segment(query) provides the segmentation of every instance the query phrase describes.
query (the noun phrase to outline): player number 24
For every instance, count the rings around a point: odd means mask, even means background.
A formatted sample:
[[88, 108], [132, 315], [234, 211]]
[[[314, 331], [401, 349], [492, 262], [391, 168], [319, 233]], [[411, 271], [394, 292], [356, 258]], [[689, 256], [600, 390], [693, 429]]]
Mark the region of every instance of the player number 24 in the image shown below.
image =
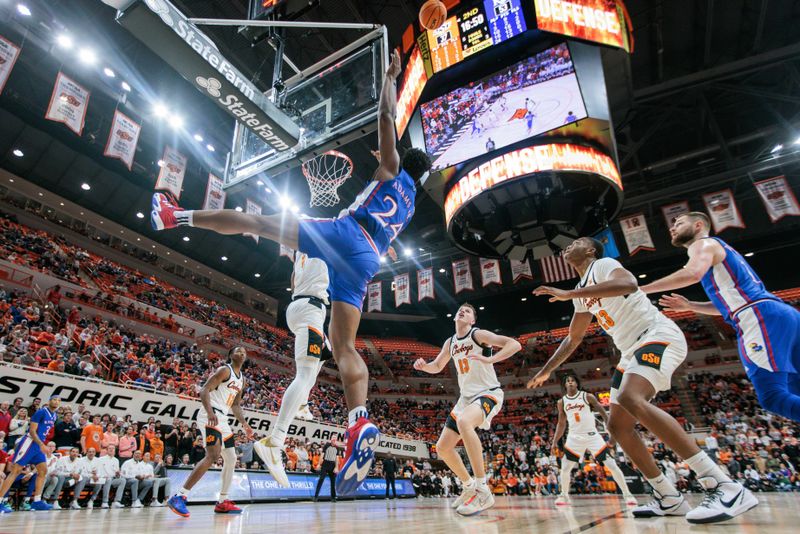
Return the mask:
[[402, 229], [402, 223], [392, 224], [386, 221], [386, 219], [390, 219], [397, 213], [398, 207], [396, 201], [389, 195], [384, 195], [384, 201], [392, 205], [387, 211], [374, 213], [373, 215], [385, 229], [388, 225], [393, 233], [391, 239], [392, 242], [396, 239]]

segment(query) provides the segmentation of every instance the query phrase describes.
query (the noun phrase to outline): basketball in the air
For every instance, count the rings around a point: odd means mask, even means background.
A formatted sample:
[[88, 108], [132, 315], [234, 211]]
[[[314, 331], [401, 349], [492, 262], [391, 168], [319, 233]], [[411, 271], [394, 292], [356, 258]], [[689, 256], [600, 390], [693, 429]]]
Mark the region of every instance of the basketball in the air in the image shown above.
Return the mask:
[[439, 0], [427, 0], [420, 9], [419, 17], [421, 25], [428, 30], [433, 30], [441, 26], [445, 21], [447, 17], [447, 9], [443, 2]]

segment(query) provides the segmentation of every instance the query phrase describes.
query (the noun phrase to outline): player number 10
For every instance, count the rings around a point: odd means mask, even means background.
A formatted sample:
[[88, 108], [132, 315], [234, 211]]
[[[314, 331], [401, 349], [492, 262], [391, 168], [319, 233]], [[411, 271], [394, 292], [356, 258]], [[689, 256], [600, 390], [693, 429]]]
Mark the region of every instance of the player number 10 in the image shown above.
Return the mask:
[[458, 370], [460, 374], [465, 374], [469, 372], [470, 368], [469, 360], [465, 358], [466, 359], [459, 359], [458, 362]]

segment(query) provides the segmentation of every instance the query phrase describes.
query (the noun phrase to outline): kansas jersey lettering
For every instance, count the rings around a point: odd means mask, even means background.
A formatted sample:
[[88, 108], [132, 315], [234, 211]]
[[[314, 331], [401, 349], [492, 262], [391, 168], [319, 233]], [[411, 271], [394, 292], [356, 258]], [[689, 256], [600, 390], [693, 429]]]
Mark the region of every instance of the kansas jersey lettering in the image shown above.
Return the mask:
[[470, 398], [484, 393], [488, 390], [500, 387], [493, 365], [477, 360], [469, 360], [470, 355], [491, 356], [492, 352], [491, 348], [481, 346], [473, 337], [478, 328], [472, 328], [464, 338], [452, 337], [450, 347], [450, 353], [456, 368], [461, 397]]
[[597, 432], [595, 419], [591, 407], [586, 398], [586, 392], [579, 391], [574, 397], [562, 396], [562, 402], [563, 408], [566, 414], [568, 426], [568, 435], [579, 434], [587, 434]]

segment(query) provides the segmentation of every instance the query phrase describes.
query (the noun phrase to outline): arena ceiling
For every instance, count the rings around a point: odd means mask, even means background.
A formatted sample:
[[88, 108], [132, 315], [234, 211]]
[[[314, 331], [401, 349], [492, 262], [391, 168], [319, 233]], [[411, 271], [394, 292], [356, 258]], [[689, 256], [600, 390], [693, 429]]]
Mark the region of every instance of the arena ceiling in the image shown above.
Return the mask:
[[[734, 191], [749, 228], [722, 235], [740, 247], [757, 252], [753, 260], [773, 288], [800, 284], [800, 275], [780, 258], [798, 254], [796, 220], [786, 219], [772, 226], [751, 187], [752, 180], [785, 174], [796, 189], [800, 186], [799, 152], [788, 149], [800, 133], [800, 2], [789, 0], [631, 0], [626, 2], [634, 26], [635, 50], [627, 65], [607, 73], [626, 196], [623, 213], [645, 212], [659, 250], [627, 258], [621, 234], [616, 232], [625, 262], [637, 273], [655, 277], [682, 264], [682, 253], [668, 247], [660, 205], [687, 198], [700, 209], [700, 194], [728, 187]], [[262, 291], [285, 299], [290, 268], [271, 243], [254, 247], [251, 240], [189, 231], [190, 243], [182, 241], [183, 232], [154, 233], [134, 214], [149, 211], [149, 200], [164, 142], [178, 142], [170, 129], [149, 121], [148, 102], [157, 98], [176, 106], [193, 130], [204, 134], [204, 143], [180, 142], [191, 162], [182, 202], [193, 207], [201, 205], [207, 171], [221, 172], [233, 129], [232, 121], [184, 81], [158, 57], [114, 21], [115, 11], [98, 0], [64, 0], [32, 3], [32, 18], [18, 16], [11, 1], [0, 4], [0, 33], [24, 46], [24, 51], [0, 99], [0, 151], [3, 167]], [[462, 256], [445, 237], [441, 208], [424, 198], [402, 243], [418, 252], [415, 262], [436, 267], [438, 303], [400, 312], [443, 317], [454, 304], [449, 262]], [[458, 302], [468, 298], [492, 311], [486, 326], [511, 330], [560, 324], [570, 308], [543, 306], [534, 299], [521, 301], [532, 285], [507, 286], [459, 295]], [[385, 23], [393, 45], [416, 15], [421, 0], [320, 0], [299, 20]], [[92, 104], [81, 138], [43, 118], [57, 70], [74, 71], [92, 91]], [[135, 87], [124, 104], [145, 122], [133, 171], [102, 155], [111, 117], [121, 94], [115, 85], [122, 78]], [[264, 90], [271, 84], [274, 52], [265, 42], [252, 47], [234, 28], [206, 28], [225, 56]], [[358, 32], [338, 30], [293, 30], [287, 34], [289, 58], [303, 69], [358, 37]], [[87, 74], [73, 56], [54, 47], [53, 36], [64, 29], [92, 43], [103, 61], [110, 61], [119, 77], [111, 81], [98, 74]], [[346, 202], [353, 197], [376, 167], [369, 151], [378, 145], [374, 135], [349, 144], [345, 150], [354, 160], [357, 174], [339, 191]], [[246, 0], [172, 0], [192, 17], [246, 18]], [[299, 203], [307, 197], [307, 186], [297, 170], [276, 178]], [[266, 211], [279, 209], [275, 197], [260, 195]], [[393, 266], [396, 273], [416, 270], [414, 262], [401, 262]], [[25, 158], [12, 157], [13, 147], [25, 145]], [[88, 179], [93, 187], [87, 194], [79, 186]], [[787, 144], [787, 149], [773, 153], [776, 144]], [[232, 199], [242, 205], [246, 192]], [[391, 279], [392, 267], [380, 276]], [[221, 249], [230, 260], [221, 262]], [[606, 56], [622, 52], [607, 49]]]

